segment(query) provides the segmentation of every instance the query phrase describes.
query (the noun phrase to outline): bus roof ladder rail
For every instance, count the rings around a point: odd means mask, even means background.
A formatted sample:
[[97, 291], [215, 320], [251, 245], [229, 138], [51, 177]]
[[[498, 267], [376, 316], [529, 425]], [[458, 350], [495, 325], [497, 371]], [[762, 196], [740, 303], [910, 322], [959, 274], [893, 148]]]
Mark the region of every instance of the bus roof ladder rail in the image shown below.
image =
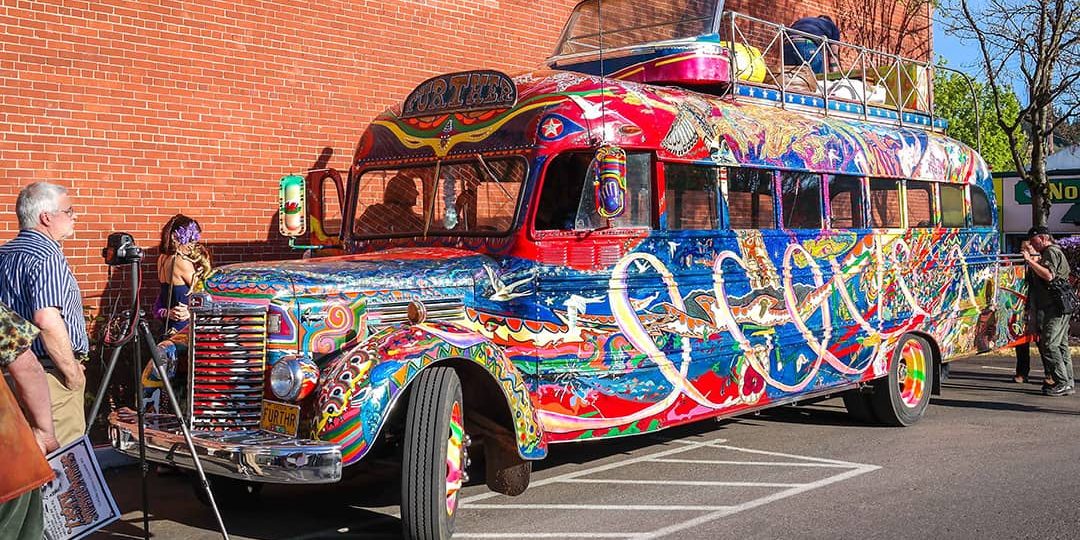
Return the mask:
[[[768, 95], [784, 109], [817, 110], [823, 115], [854, 117], [867, 121], [942, 131], [944, 127], [934, 112], [933, 80], [936, 69], [954, 70], [899, 55], [809, 34], [775, 23], [725, 9], [719, 19], [719, 40], [730, 58], [729, 79], [725, 94], [736, 100], [750, 96]], [[811, 40], [817, 44], [814, 56], [820, 55], [824, 66], [823, 73], [815, 73], [811, 65], [814, 57], [797, 65], [784, 65], [784, 48], [793, 49], [797, 40]], [[755, 63], [763, 64], [764, 74], [761, 81], [754, 77]], [[971, 100], [975, 104], [974, 87]]]

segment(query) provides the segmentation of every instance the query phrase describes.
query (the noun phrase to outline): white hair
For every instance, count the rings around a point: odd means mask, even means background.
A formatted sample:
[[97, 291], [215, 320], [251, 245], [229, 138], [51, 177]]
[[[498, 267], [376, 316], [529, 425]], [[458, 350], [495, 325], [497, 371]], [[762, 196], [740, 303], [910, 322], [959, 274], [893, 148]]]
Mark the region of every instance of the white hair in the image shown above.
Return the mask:
[[38, 181], [28, 185], [20, 191], [16, 203], [16, 210], [21, 230], [33, 229], [39, 225], [41, 212], [55, 212], [59, 210], [58, 201], [61, 196], [67, 193], [67, 189], [61, 186], [42, 181]]

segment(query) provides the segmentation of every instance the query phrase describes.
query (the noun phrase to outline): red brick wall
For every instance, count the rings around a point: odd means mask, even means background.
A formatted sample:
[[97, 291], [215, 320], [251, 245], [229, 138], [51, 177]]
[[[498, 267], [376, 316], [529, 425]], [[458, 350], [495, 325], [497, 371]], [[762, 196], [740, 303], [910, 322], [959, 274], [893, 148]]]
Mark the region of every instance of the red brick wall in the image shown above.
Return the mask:
[[[10, 238], [17, 228], [13, 205], [19, 188], [34, 180], [50, 180], [70, 187], [79, 214], [78, 234], [64, 245], [91, 308], [119, 281], [109, 282], [99, 254], [108, 232], [123, 230], [134, 234], [141, 247], [154, 248], [160, 226], [176, 211], [200, 219], [217, 262], [291, 256], [276, 232], [276, 182], [281, 175], [323, 165], [345, 169], [365, 123], [423, 79], [441, 72], [485, 67], [514, 72], [537, 66], [550, 54], [575, 0], [325, 0], [321, 2], [238, 0], [147, 0], [139, 2], [116, 0], [10, 0], [0, 10], [0, 130], [0, 241]], [[729, 2], [729, 7], [784, 23], [804, 14], [831, 13], [865, 8], [851, 0], [831, 2], [766, 1]], [[882, 14], [897, 2], [881, 2]]]
[[99, 252], [109, 231], [130, 231], [142, 247], [155, 247], [160, 226], [178, 210], [200, 220], [217, 262], [291, 256], [276, 232], [276, 181], [283, 174], [304, 170], [320, 162], [345, 170], [365, 123], [422, 80], [440, 72], [485, 67], [513, 72], [537, 67], [550, 53], [575, 0], [279, 1], [238, 0], [48, 1], [18, 0], [0, 7], [0, 104], [0, 156], [0, 241], [10, 238], [18, 227], [13, 205], [19, 188], [34, 180], [50, 180], [70, 187], [79, 216], [76, 236], [64, 245], [90, 306], [96, 305], [108, 284]]

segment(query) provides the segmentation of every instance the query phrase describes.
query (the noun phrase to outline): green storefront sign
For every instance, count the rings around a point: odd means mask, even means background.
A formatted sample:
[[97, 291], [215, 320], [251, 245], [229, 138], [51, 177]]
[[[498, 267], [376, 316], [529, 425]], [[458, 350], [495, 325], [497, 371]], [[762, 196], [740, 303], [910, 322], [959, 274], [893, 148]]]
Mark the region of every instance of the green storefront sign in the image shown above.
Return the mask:
[[[1054, 179], [1049, 182], [1049, 187], [1051, 203], [1080, 203], [1080, 178], [1065, 178], [1063, 179]], [[1026, 183], [1021, 181], [1016, 183], [1014, 190], [1014, 195], [1015, 201], [1019, 204], [1031, 204], [1031, 199], [1030, 192]]]
[[[1072, 205], [1060, 219], [1061, 224], [1068, 223], [1080, 225], [1080, 178], [1058, 178], [1049, 181], [1049, 187], [1050, 199], [1052, 204], [1068, 204]], [[1014, 193], [1014, 198], [1017, 204], [1026, 205], [1031, 205], [1031, 196], [1026, 182], [1020, 181], [1015, 184]]]

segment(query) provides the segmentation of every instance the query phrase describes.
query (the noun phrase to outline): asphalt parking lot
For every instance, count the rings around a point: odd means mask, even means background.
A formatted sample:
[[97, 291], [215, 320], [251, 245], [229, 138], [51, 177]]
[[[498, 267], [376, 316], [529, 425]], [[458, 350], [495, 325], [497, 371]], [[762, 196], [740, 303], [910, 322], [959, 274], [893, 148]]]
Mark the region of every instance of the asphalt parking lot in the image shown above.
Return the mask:
[[[1080, 395], [1053, 399], [1040, 395], [1038, 383], [1020, 385], [1011, 381], [1012, 355], [979, 356], [953, 365], [951, 378], [919, 424], [908, 429], [867, 426], [849, 420], [838, 398], [803, 407], [786, 407], [749, 417], [702, 423], [637, 438], [553, 447], [550, 458], [537, 464], [530, 488], [518, 498], [494, 494], [481, 484], [467, 485], [457, 525], [457, 538], [804, 538], [932, 536], [938, 538], [1080, 538]], [[255, 506], [222, 511], [232, 538], [398, 538], [396, 471], [391, 464], [374, 464], [371, 475], [328, 486], [268, 486]], [[211, 512], [196, 501], [185, 476], [150, 476], [152, 533], [157, 538], [219, 538]], [[106, 472], [125, 518], [97, 538], [142, 537], [138, 470], [130, 466]]]

